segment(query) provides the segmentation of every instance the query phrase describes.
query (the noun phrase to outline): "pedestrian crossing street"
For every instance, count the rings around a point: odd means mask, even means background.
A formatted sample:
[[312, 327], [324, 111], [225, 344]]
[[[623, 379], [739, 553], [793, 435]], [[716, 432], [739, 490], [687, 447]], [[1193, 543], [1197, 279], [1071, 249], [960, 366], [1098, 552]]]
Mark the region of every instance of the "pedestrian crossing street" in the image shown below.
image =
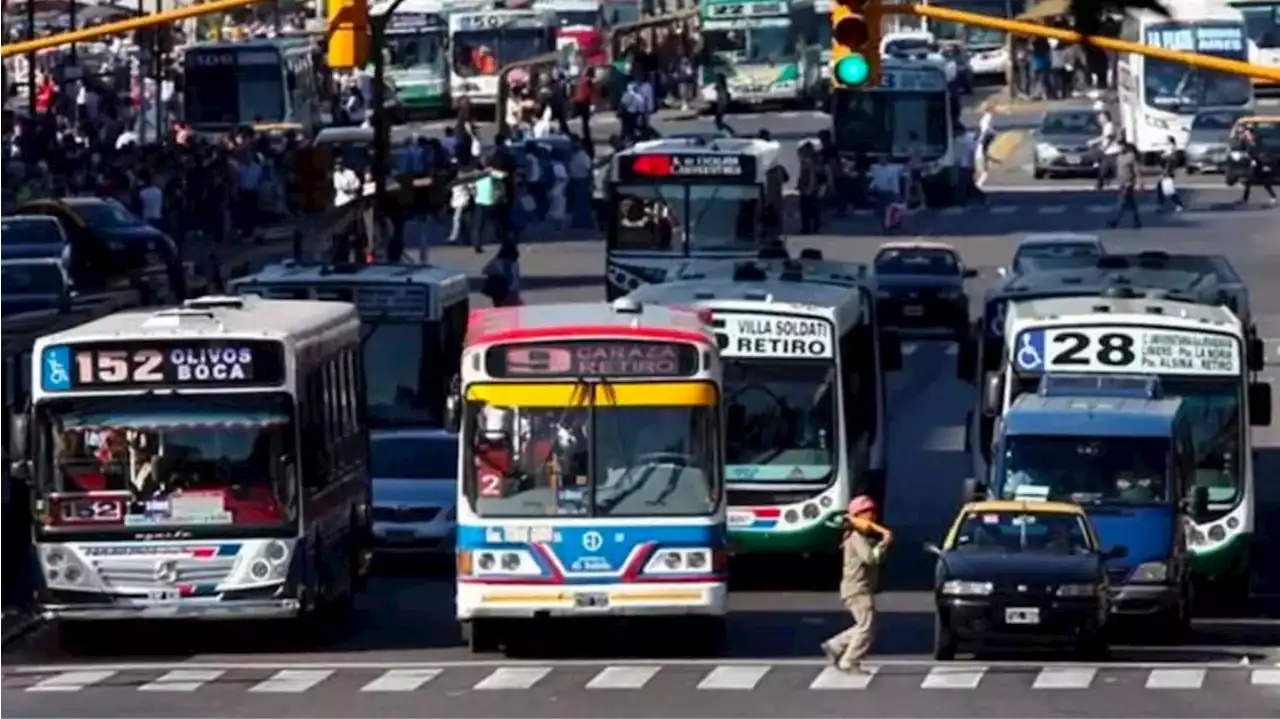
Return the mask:
[[289, 668], [222, 666], [182, 668], [73, 668], [47, 673], [23, 670], [4, 674], [4, 690], [32, 693], [71, 693], [104, 689], [159, 693], [190, 693], [217, 687], [229, 687], [252, 694], [301, 694], [325, 688], [369, 694], [406, 693], [437, 690], [452, 692], [534, 691], [546, 688], [556, 691], [594, 691], [660, 689], [669, 691], [722, 692], [798, 690], [805, 691], [866, 691], [881, 688], [899, 691], [903, 689], [975, 691], [995, 682], [1007, 691], [1011, 682], [1024, 689], [1049, 691], [1109, 688], [1128, 690], [1228, 691], [1247, 686], [1280, 690], [1280, 666], [1253, 669], [1247, 666], [1154, 666], [1115, 664], [1083, 665], [1002, 665], [911, 663], [868, 665], [863, 673], [848, 673], [813, 663], [678, 663], [603, 664], [480, 664], [402, 665], [395, 668], [293, 665]]

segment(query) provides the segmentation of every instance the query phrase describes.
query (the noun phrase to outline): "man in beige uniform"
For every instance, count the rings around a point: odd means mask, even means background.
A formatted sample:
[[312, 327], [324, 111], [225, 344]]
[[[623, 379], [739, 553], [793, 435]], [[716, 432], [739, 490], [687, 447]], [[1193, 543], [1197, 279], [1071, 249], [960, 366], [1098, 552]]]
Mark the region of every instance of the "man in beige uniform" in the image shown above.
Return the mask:
[[836, 519], [834, 523], [845, 531], [842, 543], [843, 568], [840, 589], [841, 601], [853, 616], [855, 624], [823, 643], [822, 648], [827, 657], [842, 671], [860, 672], [862, 661], [870, 651], [875, 631], [875, 610], [873, 598], [877, 588], [879, 567], [884, 553], [891, 542], [892, 532], [876, 523], [877, 509], [874, 500], [862, 494], [850, 502], [847, 513]]

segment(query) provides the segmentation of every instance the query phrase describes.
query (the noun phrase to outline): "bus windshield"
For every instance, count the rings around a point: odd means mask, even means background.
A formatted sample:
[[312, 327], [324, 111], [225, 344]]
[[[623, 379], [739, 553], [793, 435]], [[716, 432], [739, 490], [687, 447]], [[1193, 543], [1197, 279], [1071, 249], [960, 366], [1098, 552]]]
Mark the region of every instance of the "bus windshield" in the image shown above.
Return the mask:
[[[281, 122], [288, 120], [285, 99], [284, 73], [279, 53], [272, 51], [255, 51], [251, 56], [263, 62], [245, 62], [243, 58], [238, 62], [202, 62], [200, 53], [192, 52], [187, 58], [183, 90], [184, 118], [191, 126]], [[211, 60], [219, 55], [209, 55]]]
[[832, 361], [812, 360], [735, 360], [724, 363], [726, 400], [726, 481], [770, 482], [777, 481], [815, 482], [828, 480], [837, 461], [836, 404], [837, 379], [836, 366]]
[[439, 424], [438, 409], [433, 399], [424, 389], [427, 376], [439, 370], [423, 363], [425, 337], [426, 333], [421, 322], [385, 322], [378, 323], [365, 331], [370, 333], [364, 341], [363, 358], [365, 371], [368, 423], [371, 428], [385, 428], [401, 426], [434, 426]]
[[295, 448], [291, 401], [285, 394], [137, 395], [53, 400], [38, 405], [37, 418], [44, 470], [38, 477], [40, 495], [57, 497], [51, 523], [96, 531], [116, 529], [135, 532], [157, 527], [278, 527], [295, 517], [297, 469]]
[[389, 67], [394, 70], [444, 70], [444, 35], [438, 31], [418, 34], [390, 35], [388, 39], [388, 49], [390, 54]]
[[910, 157], [914, 137], [924, 159], [938, 158], [945, 154], [951, 141], [948, 126], [950, 109], [947, 92], [874, 90], [869, 92], [839, 93], [835, 95], [834, 139], [838, 150], [845, 153], [865, 153], [873, 157], [886, 157], [903, 161]]
[[1196, 485], [1208, 488], [1210, 504], [1233, 504], [1239, 496], [1242, 473], [1243, 432], [1242, 385], [1239, 378], [1204, 379], [1174, 378], [1161, 377], [1161, 386], [1165, 397], [1180, 397], [1190, 421], [1197, 462], [1195, 478]]
[[1259, 50], [1268, 50], [1280, 48], [1280, 3], [1252, 7], [1248, 6], [1241, 6], [1237, 7], [1244, 17], [1246, 32], [1249, 38], [1255, 43]]
[[689, 185], [661, 184], [657, 185], [624, 185], [616, 188], [613, 249], [628, 250], [659, 250], [681, 252], [686, 241], [695, 250], [735, 250], [756, 248], [760, 234], [760, 187], [753, 185]]
[[467, 495], [478, 515], [489, 517], [541, 517], [702, 516], [712, 514], [719, 506], [717, 458], [718, 414], [715, 406], [614, 406], [538, 407], [501, 406], [470, 401], [469, 410]]
[[[1202, 108], [1245, 106], [1253, 101], [1252, 81], [1249, 77], [1199, 69], [1174, 62], [1147, 58], [1143, 62], [1143, 80], [1146, 104], [1157, 109], [1175, 113], [1194, 112]], [[1225, 22], [1202, 22], [1198, 23], [1159, 23], [1146, 30], [1146, 43], [1157, 47], [1205, 54], [1248, 62], [1248, 48], [1242, 24]]]
[[794, 35], [789, 25], [784, 21], [778, 25], [754, 26], [742, 29], [710, 29], [703, 32], [704, 43], [709, 52], [735, 62], [760, 63], [772, 63], [784, 61], [795, 56], [796, 52]]
[[503, 66], [540, 55], [545, 51], [546, 29], [534, 27], [511, 27], [482, 30], [463, 30], [453, 33], [453, 72], [462, 77], [496, 74]]
[[1046, 499], [1084, 505], [1103, 504], [1144, 505], [1169, 502], [1170, 493], [1168, 468], [1172, 442], [1166, 438], [1140, 437], [1089, 437], [1017, 435], [1004, 440], [998, 496], [1003, 499]]

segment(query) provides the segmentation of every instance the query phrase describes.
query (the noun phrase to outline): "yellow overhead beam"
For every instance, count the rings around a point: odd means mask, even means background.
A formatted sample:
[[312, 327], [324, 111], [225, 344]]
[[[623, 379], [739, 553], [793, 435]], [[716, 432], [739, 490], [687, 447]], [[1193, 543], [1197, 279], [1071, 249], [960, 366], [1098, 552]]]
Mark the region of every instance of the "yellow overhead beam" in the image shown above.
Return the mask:
[[940, 7], [919, 5], [883, 5], [883, 13], [910, 14], [932, 19], [979, 26], [1015, 34], [1057, 39], [1064, 42], [1077, 43], [1087, 42], [1101, 48], [1118, 52], [1134, 53], [1204, 69], [1245, 76], [1280, 83], [1280, 67], [1270, 66], [1266, 67], [1246, 62], [1195, 53], [1165, 49], [1104, 36], [1094, 36], [1086, 37], [1074, 31], [1053, 28], [1031, 23]]
[[5, 43], [0, 49], [0, 59], [75, 43], [91, 41], [98, 38], [171, 23], [189, 18], [236, 9], [258, 3], [263, 0], [214, 0], [209, 2], [142, 16], [22, 42]]

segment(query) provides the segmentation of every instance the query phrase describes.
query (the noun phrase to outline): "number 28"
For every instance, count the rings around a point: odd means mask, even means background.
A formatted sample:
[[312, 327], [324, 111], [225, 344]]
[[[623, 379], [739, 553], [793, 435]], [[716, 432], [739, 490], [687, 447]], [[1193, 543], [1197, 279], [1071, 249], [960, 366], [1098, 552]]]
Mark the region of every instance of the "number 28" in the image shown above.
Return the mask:
[[1083, 332], [1063, 332], [1053, 337], [1053, 345], [1063, 347], [1052, 359], [1052, 364], [1070, 366], [1088, 366], [1095, 361], [1102, 365], [1120, 367], [1131, 365], [1135, 361], [1134, 338], [1126, 334], [1116, 333], [1108, 333], [1097, 336], [1096, 350], [1091, 352], [1091, 338]]
[[159, 368], [164, 357], [158, 350], [142, 350], [132, 353], [112, 350], [97, 352], [86, 351], [77, 353], [75, 358], [79, 377], [82, 383], [94, 383], [115, 384], [128, 382], [147, 383], [161, 382], [164, 377]]

